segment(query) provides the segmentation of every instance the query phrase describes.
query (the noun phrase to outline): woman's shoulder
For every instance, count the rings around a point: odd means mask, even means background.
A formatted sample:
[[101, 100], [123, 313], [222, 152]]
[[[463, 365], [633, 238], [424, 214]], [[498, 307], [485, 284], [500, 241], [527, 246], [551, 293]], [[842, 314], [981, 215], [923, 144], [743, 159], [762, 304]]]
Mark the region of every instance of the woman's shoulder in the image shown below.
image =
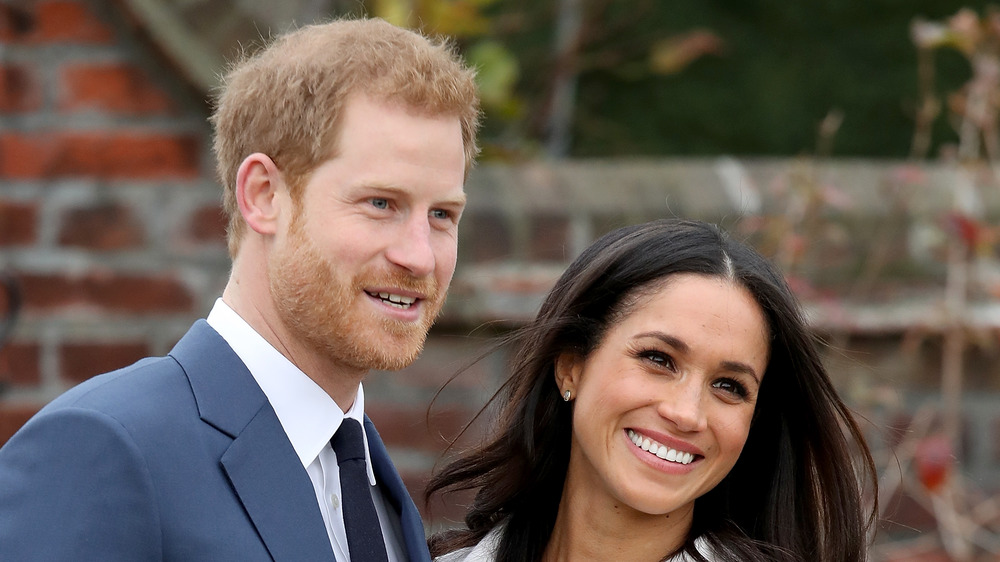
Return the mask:
[[496, 552], [503, 526], [499, 525], [495, 527], [474, 546], [466, 547], [444, 554], [435, 558], [433, 562], [494, 562], [496, 556]]
[[[436, 557], [433, 562], [495, 562], [496, 553], [503, 527], [501, 524], [491, 530], [480, 542], [473, 546], [462, 548]], [[702, 556], [709, 560], [713, 560], [713, 551], [706, 539], [700, 537], [695, 540], [695, 547]], [[664, 562], [694, 562], [692, 558], [685, 553], [680, 553], [665, 560]]]

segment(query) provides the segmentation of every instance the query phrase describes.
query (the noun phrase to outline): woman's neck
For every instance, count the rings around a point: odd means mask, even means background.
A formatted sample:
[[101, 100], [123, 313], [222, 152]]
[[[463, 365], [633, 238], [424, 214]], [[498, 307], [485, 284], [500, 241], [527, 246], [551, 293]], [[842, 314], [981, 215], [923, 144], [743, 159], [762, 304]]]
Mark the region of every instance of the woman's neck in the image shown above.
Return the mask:
[[662, 560], [683, 545], [690, 530], [693, 514], [693, 505], [666, 515], [651, 515], [638, 512], [620, 503], [595, 505], [589, 501], [581, 501], [565, 489], [554, 528], [543, 557], [544, 562], [628, 560], [637, 562]]

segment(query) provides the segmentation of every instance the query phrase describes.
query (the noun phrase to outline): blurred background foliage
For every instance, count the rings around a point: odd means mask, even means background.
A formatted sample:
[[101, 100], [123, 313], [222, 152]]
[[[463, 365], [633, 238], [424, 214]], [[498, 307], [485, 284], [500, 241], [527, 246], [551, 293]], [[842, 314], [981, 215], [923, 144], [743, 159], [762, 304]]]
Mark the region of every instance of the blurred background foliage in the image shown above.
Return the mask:
[[[468, 60], [479, 67], [487, 119], [483, 137], [486, 158], [516, 160], [544, 155], [582, 157], [654, 155], [695, 155], [782, 156], [826, 152], [830, 155], [899, 158], [909, 155], [922, 95], [918, 81], [918, 51], [910, 34], [914, 21], [945, 21], [964, 7], [982, 13], [991, 3], [971, 0], [829, 0], [807, 2], [776, 0], [551, 0], [370, 0], [366, 3], [348, 3], [339, 11], [366, 12], [400, 24], [455, 37]], [[971, 79], [970, 63], [959, 49], [933, 49], [933, 87], [942, 99]], [[934, 115], [929, 156], [958, 141], [958, 134], [943, 110]], [[836, 137], [821, 147], [821, 125], [836, 123]]]

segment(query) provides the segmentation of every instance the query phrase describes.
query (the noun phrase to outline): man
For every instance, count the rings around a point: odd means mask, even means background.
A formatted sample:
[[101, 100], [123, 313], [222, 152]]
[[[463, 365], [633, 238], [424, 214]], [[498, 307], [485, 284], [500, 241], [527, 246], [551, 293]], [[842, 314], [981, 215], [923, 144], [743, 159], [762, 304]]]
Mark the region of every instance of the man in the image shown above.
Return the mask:
[[[422, 523], [372, 424], [364, 415], [362, 380], [370, 369], [399, 369], [414, 361], [442, 304], [456, 264], [458, 222], [464, 207], [463, 179], [477, 151], [478, 104], [472, 74], [447, 47], [377, 20], [355, 20], [307, 27], [278, 39], [265, 50], [237, 65], [228, 75], [213, 118], [233, 265], [230, 281], [206, 321], [197, 321], [166, 358], [149, 358], [127, 368], [89, 380], [49, 404], [0, 450], [0, 560], [428, 560]], [[344, 453], [337, 441], [350, 430], [358, 453]]]

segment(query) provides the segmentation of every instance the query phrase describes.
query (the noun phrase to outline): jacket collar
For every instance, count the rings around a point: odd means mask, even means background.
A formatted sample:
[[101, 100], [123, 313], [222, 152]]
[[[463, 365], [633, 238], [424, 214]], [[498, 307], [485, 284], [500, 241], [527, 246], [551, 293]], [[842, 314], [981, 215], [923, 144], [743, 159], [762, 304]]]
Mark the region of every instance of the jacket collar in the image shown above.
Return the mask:
[[243, 364], [221, 336], [204, 321], [199, 319], [170, 353], [185, 371], [192, 388], [201, 419], [233, 440], [221, 453], [220, 462], [244, 508], [274, 560], [333, 560], [333, 554], [310, 480], [265, 396]]

